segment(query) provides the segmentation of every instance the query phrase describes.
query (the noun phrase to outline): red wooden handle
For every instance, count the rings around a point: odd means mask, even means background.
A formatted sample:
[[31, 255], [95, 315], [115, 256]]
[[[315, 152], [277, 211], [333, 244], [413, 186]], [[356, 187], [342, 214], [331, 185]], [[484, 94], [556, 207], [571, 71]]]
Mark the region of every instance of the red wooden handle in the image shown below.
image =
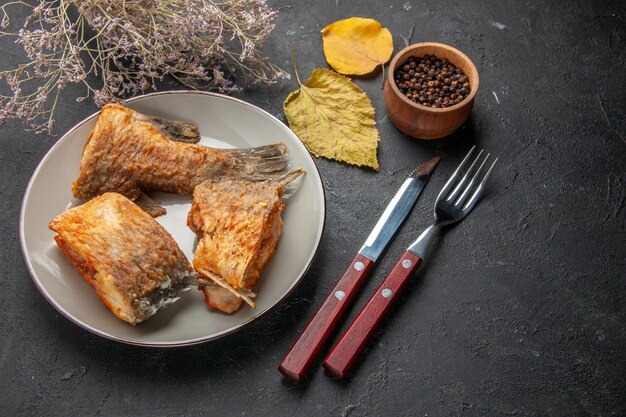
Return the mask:
[[374, 262], [368, 258], [357, 253], [347, 270], [334, 287], [324, 302], [295, 343], [278, 368], [280, 372], [292, 381], [301, 381], [315, 358], [319, 353], [324, 343], [328, 338], [353, 298], [364, 279], [373, 266]]
[[330, 374], [341, 379], [347, 375], [357, 358], [391, 306], [397, 298], [413, 273], [420, 265], [423, 259], [410, 252], [406, 251], [375, 292], [343, 336], [324, 361], [323, 365]]

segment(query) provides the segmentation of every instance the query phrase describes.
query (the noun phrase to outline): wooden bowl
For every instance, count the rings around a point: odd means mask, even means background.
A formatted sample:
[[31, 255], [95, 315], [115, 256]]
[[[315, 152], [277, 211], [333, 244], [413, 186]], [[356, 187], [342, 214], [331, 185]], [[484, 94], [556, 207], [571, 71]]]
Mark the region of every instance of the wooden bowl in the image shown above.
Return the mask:
[[[384, 89], [384, 95], [387, 112], [393, 123], [403, 132], [413, 137], [423, 139], [438, 139], [449, 135], [461, 126], [470, 114], [479, 84], [479, 77], [475, 65], [465, 54], [450, 46], [441, 43], [428, 42], [411, 45], [403, 49], [392, 59]], [[447, 60], [465, 73], [468, 77], [471, 90], [469, 96], [459, 103], [446, 108], [434, 108], [423, 106], [411, 101], [400, 91], [395, 82], [394, 75], [398, 66], [404, 64], [409, 57], [422, 57], [426, 55], [434, 55], [438, 58]]]

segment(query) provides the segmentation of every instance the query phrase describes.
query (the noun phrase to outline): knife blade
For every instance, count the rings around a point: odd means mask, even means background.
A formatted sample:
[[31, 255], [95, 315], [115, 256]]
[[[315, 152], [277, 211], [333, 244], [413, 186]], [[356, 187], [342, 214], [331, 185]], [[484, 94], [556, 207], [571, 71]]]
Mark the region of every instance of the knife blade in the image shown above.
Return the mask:
[[371, 269], [397, 231], [405, 219], [427, 183], [440, 158], [436, 156], [418, 167], [402, 184], [399, 190], [388, 204], [367, 239], [350, 264], [345, 272], [332, 289], [322, 305], [301, 334], [283, 360], [278, 369], [284, 376], [293, 381], [299, 382], [305, 376], [313, 361], [319, 354], [323, 345], [328, 338]]

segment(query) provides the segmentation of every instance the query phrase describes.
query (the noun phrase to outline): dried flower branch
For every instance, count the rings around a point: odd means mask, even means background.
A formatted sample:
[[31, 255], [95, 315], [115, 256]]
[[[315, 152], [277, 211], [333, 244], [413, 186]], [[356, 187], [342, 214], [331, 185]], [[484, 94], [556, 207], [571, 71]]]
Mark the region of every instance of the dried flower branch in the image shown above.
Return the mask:
[[[243, 74], [245, 84], [265, 83], [270, 84], [290, 76], [270, 62], [259, 49], [274, 27], [273, 22], [277, 13], [268, 7], [264, 0], [44, 0], [32, 2], [15, 0], [0, 6], [0, 26], [7, 29], [9, 22], [8, 8], [18, 6], [32, 9], [18, 33], [0, 32], [0, 36], [17, 36], [16, 43], [24, 48], [30, 62], [0, 73], [0, 80], [4, 79], [13, 95], [0, 95], [0, 126], [8, 119], [16, 117], [22, 119], [26, 127], [40, 133], [49, 133], [53, 126], [55, 108], [61, 91], [70, 83], [84, 83], [88, 93], [78, 101], [91, 96], [97, 105], [142, 93], [167, 76], [171, 76], [187, 87], [216, 89], [225, 93], [239, 91], [241, 87], [233, 81], [233, 74]], [[95, 86], [88, 77], [92, 73], [101, 85]]]

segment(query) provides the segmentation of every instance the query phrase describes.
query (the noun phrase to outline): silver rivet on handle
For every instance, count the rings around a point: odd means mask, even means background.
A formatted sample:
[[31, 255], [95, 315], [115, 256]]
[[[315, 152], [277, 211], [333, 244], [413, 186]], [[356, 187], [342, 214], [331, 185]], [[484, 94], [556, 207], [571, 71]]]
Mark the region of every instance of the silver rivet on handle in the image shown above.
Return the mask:
[[363, 262], [359, 261], [354, 264], [354, 269], [358, 271], [359, 271], [363, 270], [365, 266]]

